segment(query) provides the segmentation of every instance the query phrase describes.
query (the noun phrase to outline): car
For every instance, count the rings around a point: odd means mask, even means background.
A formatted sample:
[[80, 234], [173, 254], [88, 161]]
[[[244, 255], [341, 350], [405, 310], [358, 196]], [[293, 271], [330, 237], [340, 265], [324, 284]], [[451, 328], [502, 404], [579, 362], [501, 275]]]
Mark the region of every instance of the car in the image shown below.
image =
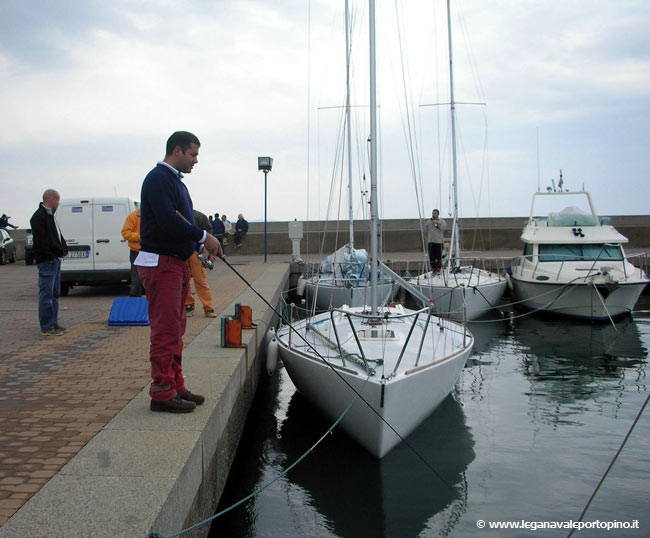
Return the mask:
[[0, 265], [3, 265], [9, 262], [13, 263], [16, 261], [16, 257], [15, 246], [14, 241], [5, 228], [0, 228]]
[[33, 235], [31, 229], [27, 229], [25, 239], [25, 265], [31, 265], [34, 263], [33, 242]]

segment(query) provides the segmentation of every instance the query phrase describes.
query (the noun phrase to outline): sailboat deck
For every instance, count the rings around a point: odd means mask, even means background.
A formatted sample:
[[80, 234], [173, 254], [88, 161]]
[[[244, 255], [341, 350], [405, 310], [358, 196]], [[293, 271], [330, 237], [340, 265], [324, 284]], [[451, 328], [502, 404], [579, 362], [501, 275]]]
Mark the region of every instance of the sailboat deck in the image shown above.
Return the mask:
[[357, 375], [363, 375], [378, 380], [389, 380], [418, 368], [440, 363], [454, 356], [471, 344], [472, 338], [471, 334], [457, 325], [429, 314], [428, 309], [412, 312], [398, 306], [383, 309], [384, 317], [379, 320], [363, 314], [364, 308], [344, 308], [321, 314], [293, 325], [298, 334], [289, 335], [289, 327], [279, 331], [277, 336], [287, 347], [313, 360], [326, 362], [329, 366], [343, 368]]

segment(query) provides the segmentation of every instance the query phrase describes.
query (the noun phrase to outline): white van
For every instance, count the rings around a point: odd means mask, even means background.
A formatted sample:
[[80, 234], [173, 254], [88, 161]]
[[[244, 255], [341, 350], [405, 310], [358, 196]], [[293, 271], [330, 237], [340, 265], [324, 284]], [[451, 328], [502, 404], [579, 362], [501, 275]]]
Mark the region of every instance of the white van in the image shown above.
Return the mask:
[[73, 198], [61, 199], [59, 207], [55, 214], [57, 222], [66, 241], [69, 251], [62, 264], [61, 271], [61, 295], [67, 295], [71, 287], [79, 285], [87, 285], [126, 284], [130, 283], [130, 271], [129, 250], [126, 240], [122, 237], [121, 232], [127, 215], [138, 207], [138, 203], [127, 197], [107, 197], [103, 198]]

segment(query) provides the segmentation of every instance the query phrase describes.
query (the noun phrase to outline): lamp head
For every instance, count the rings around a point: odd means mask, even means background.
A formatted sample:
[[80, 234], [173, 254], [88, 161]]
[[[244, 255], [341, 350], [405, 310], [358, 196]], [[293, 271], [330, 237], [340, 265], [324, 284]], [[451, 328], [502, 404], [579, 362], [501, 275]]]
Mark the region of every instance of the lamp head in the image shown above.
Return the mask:
[[270, 172], [272, 169], [273, 162], [273, 158], [267, 156], [263, 157], [261, 156], [259, 157], [258, 158], [258, 170], [260, 170], [266, 172]]

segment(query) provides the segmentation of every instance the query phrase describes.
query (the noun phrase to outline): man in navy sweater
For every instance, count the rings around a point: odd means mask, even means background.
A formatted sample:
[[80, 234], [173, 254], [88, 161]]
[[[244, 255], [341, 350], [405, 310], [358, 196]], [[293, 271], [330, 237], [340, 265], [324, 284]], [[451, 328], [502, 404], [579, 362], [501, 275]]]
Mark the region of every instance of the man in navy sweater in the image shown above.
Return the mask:
[[194, 252], [205, 249], [209, 254], [210, 259], [224, 255], [218, 240], [194, 224], [193, 205], [187, 188], [182, 181], [183, 175], [191, 172], [198, 159], [200, 143], [197, 137], [189, 132], [179, 131], [172, 134], [167, 142], [165, 158], [144, 178], [141, 193], [141, 250], [135, 261], [142, 282], [146, 291], [151, 332], [150, 337], [150, 356], [152, 383], [150, 389], [151, 402], [149, 408], [153, 411], [180, 413], [191, 412], [206, 399], [202, 395], [190, 393], [185, 386], [182, 370], [183, 335], [186, 327], [185, 302], [188, 293], [190, 273], [186, 262]]

